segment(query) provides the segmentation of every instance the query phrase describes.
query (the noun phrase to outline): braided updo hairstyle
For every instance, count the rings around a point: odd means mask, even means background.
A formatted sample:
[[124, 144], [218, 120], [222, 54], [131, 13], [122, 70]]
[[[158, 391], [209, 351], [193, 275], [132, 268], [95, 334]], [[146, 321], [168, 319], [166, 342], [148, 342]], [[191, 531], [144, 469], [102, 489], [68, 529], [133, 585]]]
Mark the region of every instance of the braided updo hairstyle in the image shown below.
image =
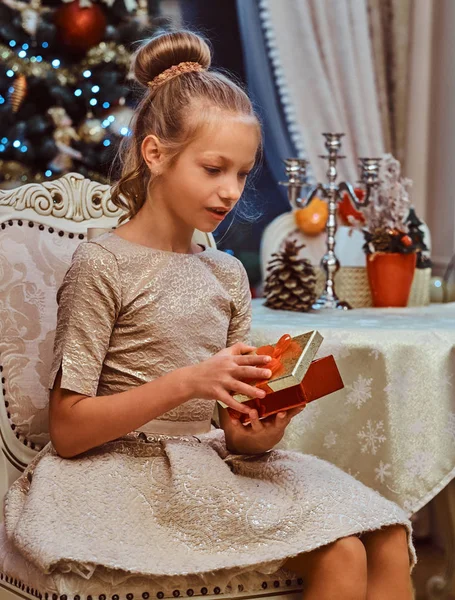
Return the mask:
[[[126, 212], [119, 221], [130, 219], [140, 210], [146, 199], [148, 187], [152, 177], [141, 151], [141, 145], [146, 136], [153, 134], [159, 139], [166, 153], [169, 165], [196, 136], [199, 128], [206, 122], [211, 110], [249, 117], [260, 126], [250, 100], [242, 88], [223, 74], [209, 69], [211, 62], [211, 51], [207, 42], [197, 33], [182, 31], [161, 33], [146, 41], [135, 54], [133, 68], [135, 78], [145, 89], [144, 95], [136, 110], [130, 127], [131, 135], [124, 139], [120, 149], [122, 164], [121, 178], [112, 190], [112, 203]], [[163, 83], [156, 84], [156, 78], [172, 67], [188, 62], [200, 65], [201, 69], [189, 71], [164, 79]]]

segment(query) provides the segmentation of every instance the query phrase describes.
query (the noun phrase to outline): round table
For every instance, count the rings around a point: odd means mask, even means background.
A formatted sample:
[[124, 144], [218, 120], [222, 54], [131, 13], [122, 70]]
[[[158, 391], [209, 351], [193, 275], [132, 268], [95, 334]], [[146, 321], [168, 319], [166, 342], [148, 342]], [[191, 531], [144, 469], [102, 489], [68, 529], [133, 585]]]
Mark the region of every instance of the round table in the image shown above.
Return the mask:
[[[318, 356], [333, 354], [345, 385], [344, 389], [311, 403], [289, 425], [280, 447], [318, 456], [331, 462], [403, 507], [409, 515], [416, 513], [445, 487], [447, 516], [453, 520], [447, 545], [453, 546], [455, 522], [455, 495], [452, 485], [446, 486], [455, 476], [455, 304], [434, 304], [427, 307], [377, 309], [373, 308], [344, 311], [329, 310], [306, 313], [273, 310], [265, 307], [263, 299], [254, 299], [253, 306], [252, 343], [257, 346], [276, 342], [285, 332], [294, 335], [317, 329], [324, 338]], [[450, 566], [452, 579], [455, 564]]]

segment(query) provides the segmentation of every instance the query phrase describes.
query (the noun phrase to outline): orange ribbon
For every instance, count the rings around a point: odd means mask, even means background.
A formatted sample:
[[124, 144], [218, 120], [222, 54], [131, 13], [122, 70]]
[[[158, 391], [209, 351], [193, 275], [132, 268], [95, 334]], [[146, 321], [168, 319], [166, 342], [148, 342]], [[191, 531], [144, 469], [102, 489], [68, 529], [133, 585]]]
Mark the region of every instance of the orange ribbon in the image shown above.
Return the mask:
[[282, 374], [284, 370], [283, 359], [291, 356], [297, 358], [301, 355], [302, 349], [298, 343], [293, 341], [290, 334], [284, 334], [275, 346], [269, 345], [259, 347], [256, 351], [256, 355], [269, 355], [273, 359], [264, 367], [271, 370], [272, 374], [270, 378], [256, 382], [254, 385], [269, 392], [272, 391], [267, 384], [269, 379], [277, 377]]

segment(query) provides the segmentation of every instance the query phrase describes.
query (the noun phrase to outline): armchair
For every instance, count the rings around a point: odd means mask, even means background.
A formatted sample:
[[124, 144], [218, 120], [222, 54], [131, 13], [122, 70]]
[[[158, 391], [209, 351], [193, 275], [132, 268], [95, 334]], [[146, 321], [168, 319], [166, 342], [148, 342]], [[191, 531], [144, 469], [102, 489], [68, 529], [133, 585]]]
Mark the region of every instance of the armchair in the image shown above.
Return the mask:
[[[57, 180], [40, 184], [28, 184], [12, 190], [0, 190], [0, 367], [2, 382], [0, 397], [0, 498], [2, 502], [9, 487], [41, 449], [48, 443], [48, 397], [47, 382], [53, 347], [56, 312], [56, 293], [78, 244], [87, 239], [87, 231], [93, 228], [113, 228], [122, 212], [110, 202], [110, 187], [91, 181], [76, 173], [70, 173]], [[21, 556], [7, 538], [3, 526], [0, 522], [0, 600], [10, 600], [38, 598], [48, 600], [131, 600], [187, 596], [242, 598], [259, 597], [274, 600], [278, 595], [287, 600], [296, 600], [301, 597], [302, 580], [283, 570], [269, 576], [253, 573], [238, 575], [226, 591], [198, 587], [190, 580], [176, 582], [172, 592], [160, 590], [151, 579], [102, 572], [87, 580], [72, 574], [57, 574], [45, 575]], [[213, 235], [196, 232], [195, 241], [214, 248], [215, 243]]]

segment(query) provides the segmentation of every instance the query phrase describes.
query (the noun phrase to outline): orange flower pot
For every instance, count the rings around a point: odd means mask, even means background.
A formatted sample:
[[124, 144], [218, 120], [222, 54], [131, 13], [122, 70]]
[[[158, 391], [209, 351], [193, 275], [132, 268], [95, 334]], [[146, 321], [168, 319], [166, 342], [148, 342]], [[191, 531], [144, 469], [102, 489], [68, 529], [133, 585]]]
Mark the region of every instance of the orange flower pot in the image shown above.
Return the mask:
[[403, 307], [407, 306], [416, 264], [416, 253], [409, 254], [376, 252], [367, 256], [367, 272], [372, 295], [373, 305], [376, 307]]

